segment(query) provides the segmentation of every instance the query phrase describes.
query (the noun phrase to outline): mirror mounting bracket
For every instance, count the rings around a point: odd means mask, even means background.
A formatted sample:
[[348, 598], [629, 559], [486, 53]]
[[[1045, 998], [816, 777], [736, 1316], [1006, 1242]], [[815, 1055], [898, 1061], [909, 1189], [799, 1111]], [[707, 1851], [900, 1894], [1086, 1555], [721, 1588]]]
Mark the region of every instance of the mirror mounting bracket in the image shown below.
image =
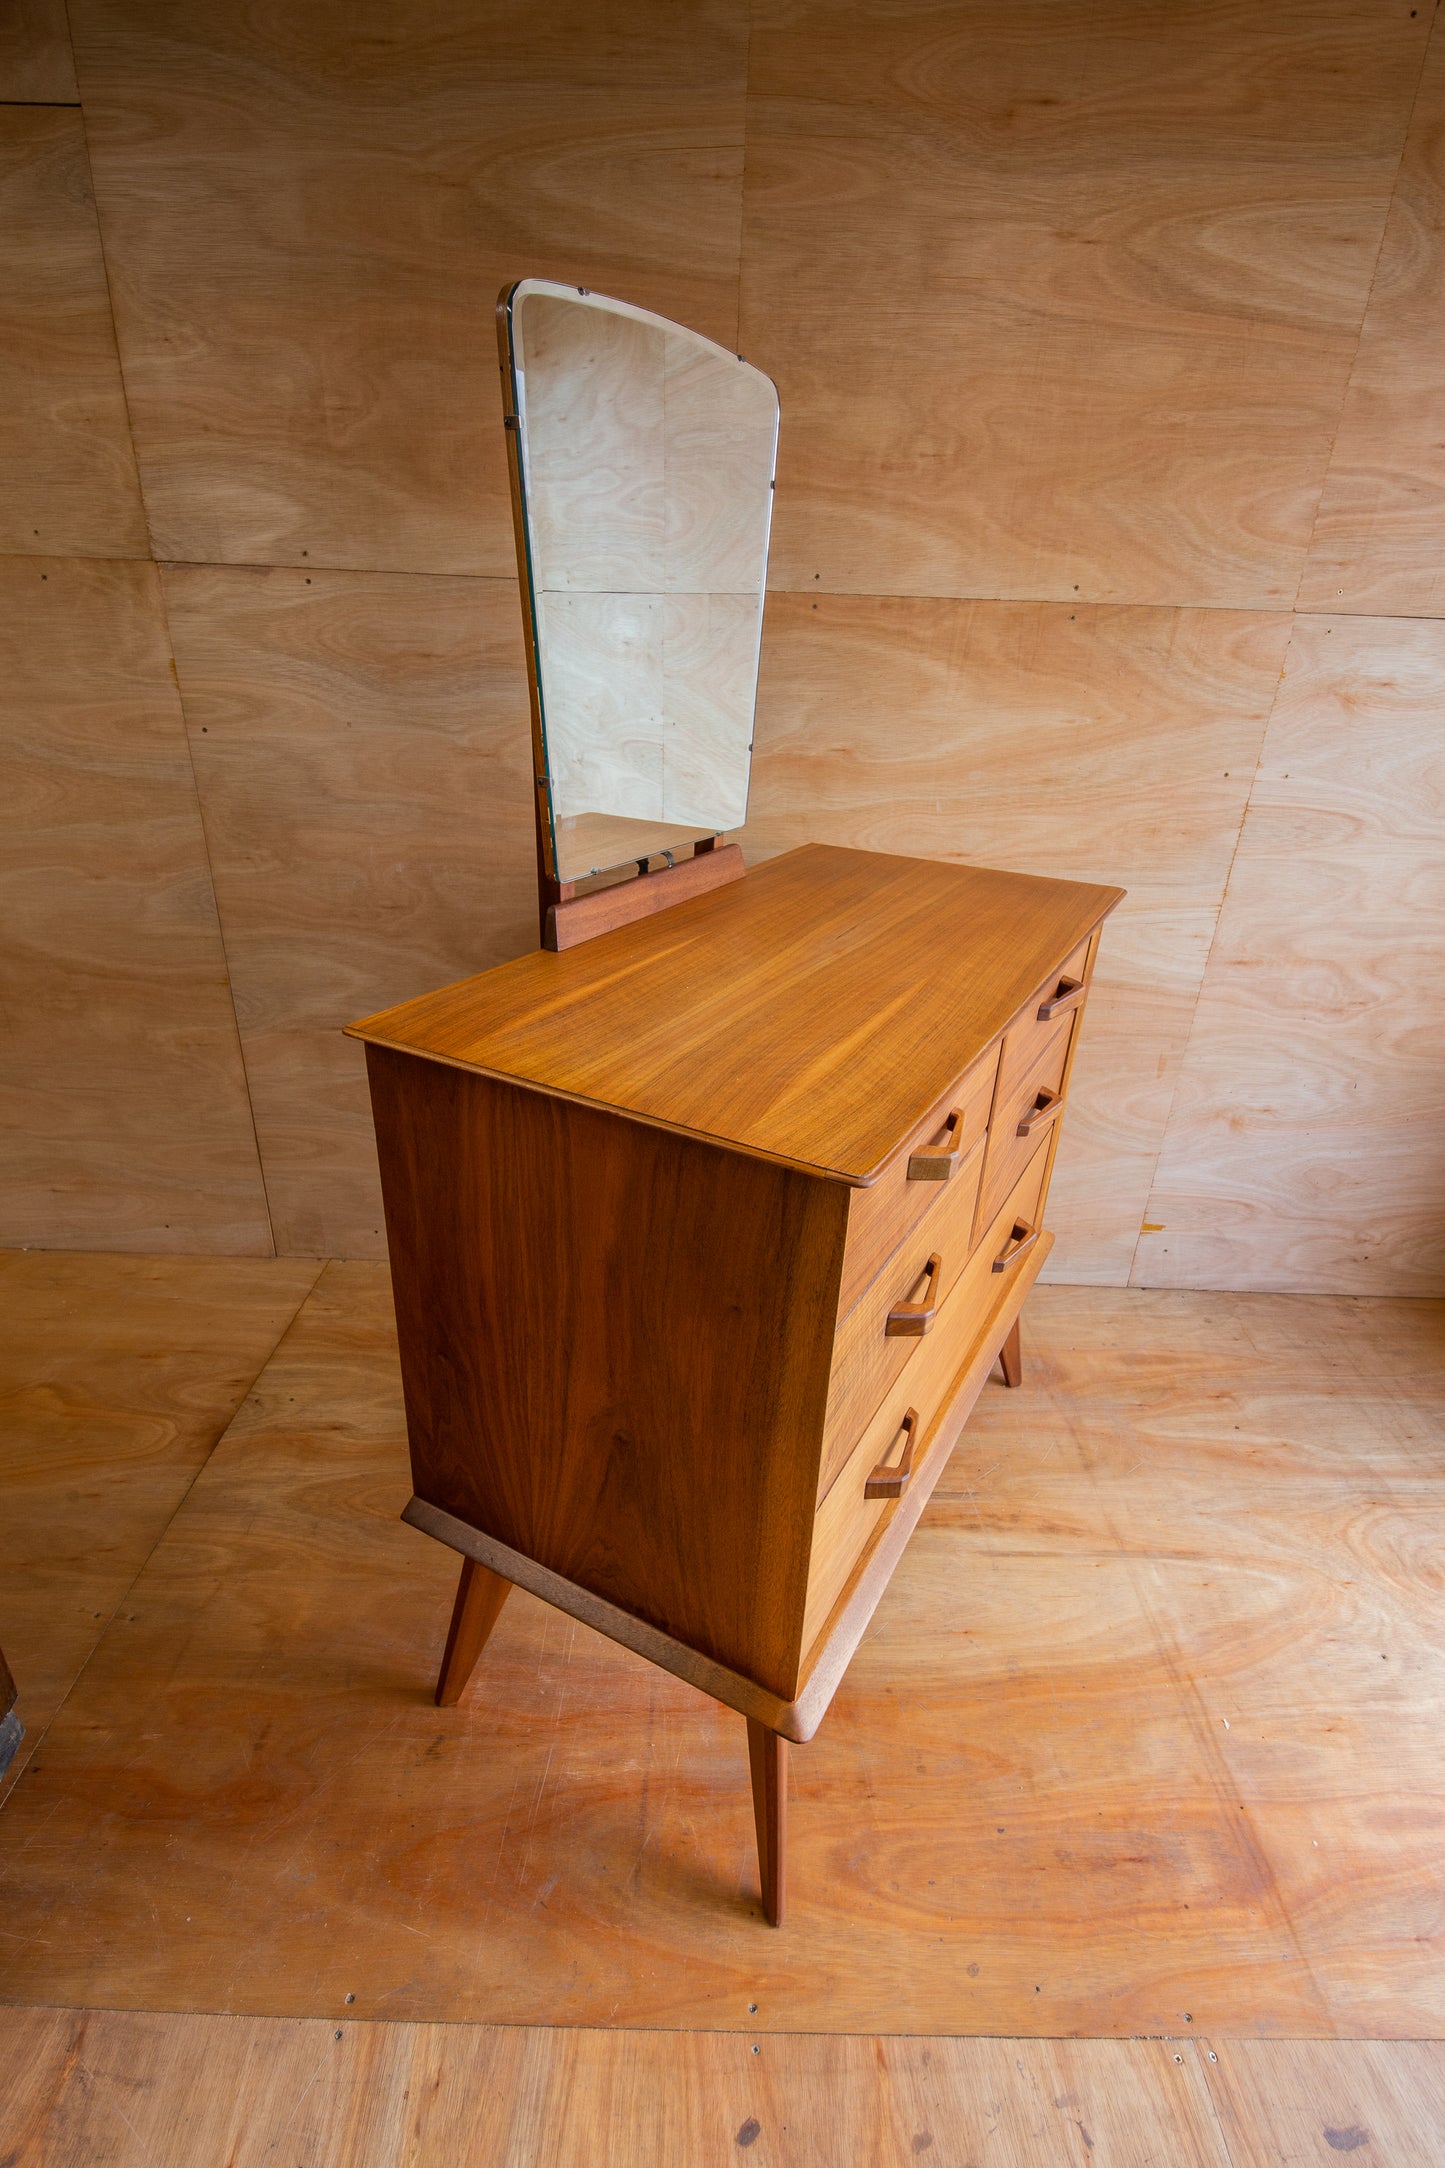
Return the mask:
[[735, 844], [721, 844], [717, 838], [704, 838], [695, 848], [692, 856], [653, 871], [644, 861], [635, 875], [578, 895], [578, 882], [557, 882], [546, 870], [539, 846], [538, 873], [542, 947], [557, 952], [722, 886], [742, 876], [746, 869], [741, 849]]

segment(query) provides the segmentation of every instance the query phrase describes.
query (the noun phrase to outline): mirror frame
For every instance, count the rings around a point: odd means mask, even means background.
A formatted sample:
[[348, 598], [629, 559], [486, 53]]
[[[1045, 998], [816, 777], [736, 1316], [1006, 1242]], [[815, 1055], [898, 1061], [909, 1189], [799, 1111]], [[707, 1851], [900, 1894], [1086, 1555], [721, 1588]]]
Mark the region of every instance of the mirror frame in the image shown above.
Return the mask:
[[[671, 319], [584, 287], [527, 276], [508, 283], [500, 292], [496, 311], [499, 359], [520, 596], [524, 622], [533, 756], [533, 800], [544, 940], [549, 906], [570, 898], [585, 881], [560, 876], [557, 868], [552, 783], [547, 757], [539, 632], [522, 453], [523, 420], [518, 399], [514, 305], [531, 292], [560, 299], [580, 298], [665, 332], [682, 333], [722, 359], [751, 368], [744, 358]], [[763, 584], [759, 599], [759, 657], [775, 484], [780, 411], [774, 384], [774, 418], [762, 551]], [[695, 853], [709, 851], [723, 831], [701, 827], [691, 833]], [[649, 859], [627, 859], [597, 871], [603, 881], [635, 865], [641, 873], [648, 869]], [[672, 864], [672, 852], [660, 846], [651, 855]], [[751, 712], [755, 721], [758, 677], [755, 663]], [[749, 787], [753, 734], [749, 731]]]

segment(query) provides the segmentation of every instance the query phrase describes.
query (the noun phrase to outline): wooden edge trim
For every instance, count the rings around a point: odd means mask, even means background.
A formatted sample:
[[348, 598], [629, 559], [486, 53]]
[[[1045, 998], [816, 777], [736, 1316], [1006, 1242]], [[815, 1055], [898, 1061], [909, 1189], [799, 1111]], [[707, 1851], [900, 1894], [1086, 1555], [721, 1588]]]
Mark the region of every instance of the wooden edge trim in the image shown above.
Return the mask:
[[805, 1736], [791, 1727], [793, 1708], [779, 1697], [481, 1531], [414, 1495], [401, 1515], [403, 1521], [478, 1562], [737, 1711], [800, 1743]]
[[861, 1178], [842, 1170], [807, 1161], [623, 1107], [607, 1100], [597, 1099], [445, 1053], [419, 1050], [414, 1046], [367, 1031], [363, 1024], [343, 1026], [343, 1034], [370, 1048], [444, 1066], [519, 1090], [537, 1093], [695, 1142], [716, 1147], [765, 1164], [775, 1165], [848, 1188], [865, 1187]]
[[561, 952], [586, 940], [644, 918], [741, 877], [747, 869], [740, 846], [731, 844], [702, 853], [668, 868], [552, 905], [547, 911], [544, 947]]
[[719, 1701], [795, 1743], [806, 1744], [816, 1732], [987, 1377], [1054, 1240], [1046, 1232], [1002, 1292], [944, 1410], [936, 1420], [930, 1445], [908, 1491], [880, 1524], [880, 1533], [851, 1576], [812, 1652], [812, 1663], [802, 1693], [790, 1703], [414, 1494], [401, 1515], [403, 1521], [473, 1559]]
[[786, 1734], [802, 1743], [812, 1738], [833, 1697], [999, 1354], [999, 1349], [1013, 1325], [1053, 1245], [1053, 1236], [1046, 1231], [1024, 1258], [993, 1306], [973, 1353], [961, 1371], [925, 1445], [908, 1490], [881, 1520], [871, 1546], [861, 1557], [805, 1661], [805, 1684], [788, 1712], [797, 1727]]
[[[416, 1046], [372, 1028], [389, 1010], [341, 1026], [341, 1034], [364, 1044], [444, 1066], [523, 1090], [601, 1111], [644, 1126], [726, 1149], [767, 1164], [778, 1165], [854, 1189], [871, 1188], [907, 1149], [906, 1142], [895, 1147], [871, 1169], [859, 1171], [826, 1165], [767, 1149], [733, 1136], [718, 1136], [677, 1122], [506, 1070], [479, 1061]], [[941, 1095], [935, 1105], [951, 1095], [1024, 1011], [1022, 1007], [991, 1039]], [[1120, 888], [1106, 891], [1112, 898], [1085, 936], [1093, 943], [1089, 970], [1092, 977], [1092, 961], [1104, 921], [1128, 893]], [[704, 856], [718, 859], [739, 846], [726, 845]], [[791, 856], [822, 847], [806, 844], [783, 856]], [[648, 880], [661, 880], [664, 875], [651, 875]], [[1070, 1043], [1077, 1041], [1077, 1028]], [[632, 888], [636, 883], [619, 884]]]

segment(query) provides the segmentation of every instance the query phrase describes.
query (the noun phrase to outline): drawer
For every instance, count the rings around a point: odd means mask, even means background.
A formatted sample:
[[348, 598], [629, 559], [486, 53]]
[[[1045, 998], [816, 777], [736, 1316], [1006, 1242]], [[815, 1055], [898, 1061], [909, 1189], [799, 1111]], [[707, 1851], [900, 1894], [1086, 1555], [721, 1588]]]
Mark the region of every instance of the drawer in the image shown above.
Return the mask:
[[1072, 1037], [1087, 991], [1086, 972], [1089, 944], [1085, 941], [1044, 984], [1005, 1034], [989, 1128], [988, 1153], [979, 1201], [978, 1227], [986, 1226], [1043, 1138], [1063, 1113], [1062, 1088]]
[[818, 1496], [826, 1491], [891, 1382], [916, 1356], [968, 1262], [986, 1141], [980, 1135], [941, 1191], [936, 1205], [909, 1234], [837, 1327], [824, 1432]]
[[[947, 1407], [956, 1378], [970, 1359], [983, 1328], [1007, 1284], [1007, 1271], [1027, 1252], [1014, 1243], [1015, 1226], [1036, 1227], [1047, 1156], [1046, 1142], [1040, 1144], [970, 1260], [942, 1311], [932, 1334], [917, 1344], [918, 1351], [861, 1432], [816, 1512], [802, 1646], [806, 1653], [820, 1631], [854, 1567], [890, 1506], [888, 1498], [867, 1499], [864, 1488], [872, 1471], [886, 1461], [897, 1464], [904, 1450], [903, 1420], [911, 1409], [918, 1418], [912, 1429], [916, 1454], [921, 1455], [934, 1419]], [[1002, 1272], [993, 1269], [1000, 1258], [1006, 1259]]]
[[854, 1190], [850, 1202], [838, 1315], [845, 1317], [884, 1264], [924, 1214], [940, 1202], [957, 1177], [962, 1161], [985, 1130], [994, 1093], [999, 1050], [995, 1044], [922, 1122], [872, 1185]]

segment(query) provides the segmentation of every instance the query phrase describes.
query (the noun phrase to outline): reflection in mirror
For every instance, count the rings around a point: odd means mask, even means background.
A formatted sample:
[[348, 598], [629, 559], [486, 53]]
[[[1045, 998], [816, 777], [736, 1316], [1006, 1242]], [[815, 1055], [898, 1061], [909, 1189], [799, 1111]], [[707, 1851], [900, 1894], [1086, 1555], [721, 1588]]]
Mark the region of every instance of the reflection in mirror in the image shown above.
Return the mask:
[[777, 392], [767, 376], [701, 336], [627, 304], [543, 281], [524, 280], [510, 291], [507, 312], [537, 694], [539, 778], [546, 777], [544, 835], [555, 879], [567, 882], [743, 825], [746, 808], [778, 421]]

